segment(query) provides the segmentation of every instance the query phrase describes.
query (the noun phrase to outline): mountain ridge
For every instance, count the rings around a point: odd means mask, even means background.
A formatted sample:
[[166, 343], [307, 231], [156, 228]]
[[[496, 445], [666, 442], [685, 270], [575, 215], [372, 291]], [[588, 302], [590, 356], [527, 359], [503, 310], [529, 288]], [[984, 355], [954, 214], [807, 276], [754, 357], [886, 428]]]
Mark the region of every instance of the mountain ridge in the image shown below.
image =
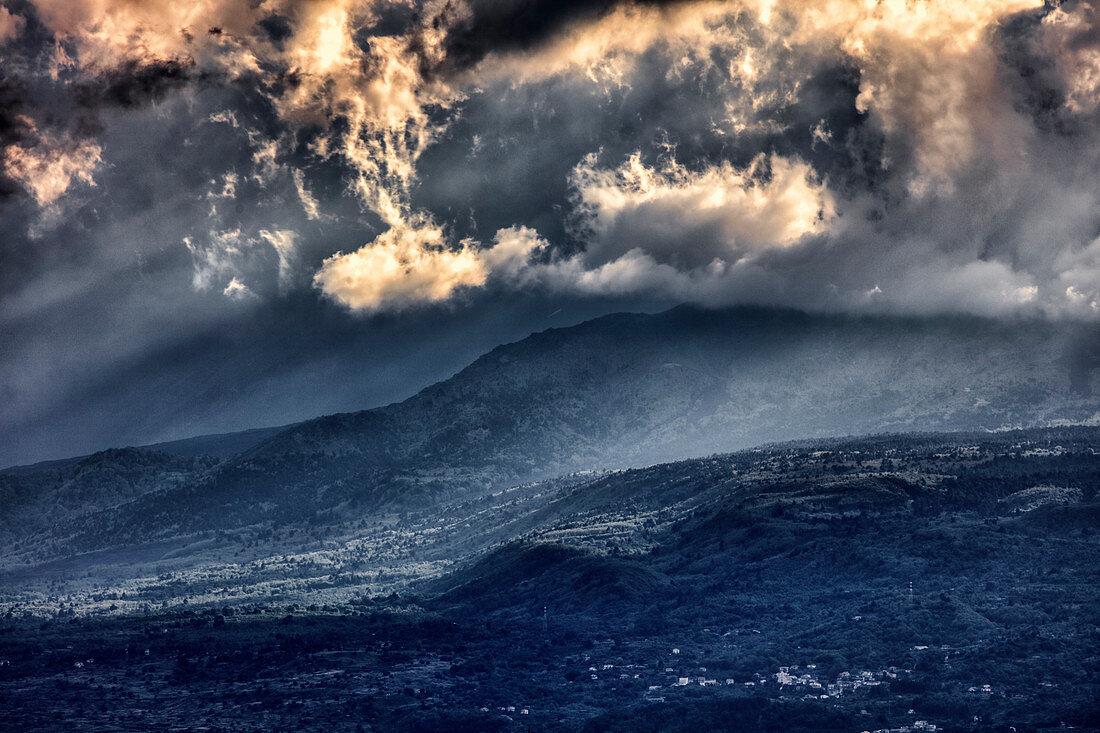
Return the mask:
[[82, 455], [15, 465], [0, 469], [0, 475], [23, 475], [64, 468], [108, 451], [132, 448], [167, 453], [182, 457], [196, 457], [229, 458], [244, 452], [254, 445], [279, 432], [292, 427], [297, 423], [278, 426], [249, 429], [224, 433], [215, 433], [205, 434], [167, 441], [133, 446], [122, 446], [109, 448]]
[[[106, 513], [91, 505], [50, 529], [60, 546], [86, 552], [110, 543], [145, 542], [182, 533], [231, 529], [260, 522], [338, 524], [372, 512], [477, 495], [577, 471], [646, 465], [792, 440], [891, 432], [982, 430], [1091, 421], [1100, 413], [1100, 399], [1072, 392], [1067, 335], [1048, 322], [1004, 322], [968, 317], [935, 320], [879, 316], [819, 315], [780, 309], [740, 308], [717, 311], [682, 306], [659, 314], [612, 314], [568, 328], [549, 329], [494, 348], [452, 376], [400, 402], [369, 410], [325, 416], [271, 432], [233, 457], [211, 460], [186, 477], [174, 476]], [[6, 483], [33, 482], [39, 474], [7, 476]]]

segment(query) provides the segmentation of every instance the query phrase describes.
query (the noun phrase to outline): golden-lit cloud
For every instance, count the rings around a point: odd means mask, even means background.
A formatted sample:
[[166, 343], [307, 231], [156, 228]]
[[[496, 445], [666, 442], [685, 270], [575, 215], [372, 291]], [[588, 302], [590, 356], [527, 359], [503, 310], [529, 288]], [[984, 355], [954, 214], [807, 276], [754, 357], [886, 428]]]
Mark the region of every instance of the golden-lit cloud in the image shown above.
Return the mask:
[[[709, 59], [711, 51], [718, 47], [732, 49], [744, 44], [744, 34], [740, 26], [740, 16], [749, 9], [743, 3], [708, 0], [704, 2], [675, 3], [669, 6], [620, 4], [594, 21], [579, 22], [568, 27], [555, 38], [531, 50], [490, 54], [476, 74], [512, 78], [527, 83], [565, 74], [575, 74], [601, 85], [628, 85], [639, 56], [657, 48], [674, 61]], [[674, 64], [668, 73], [676, 73]]]
[[72, 45], [73, 51], [67, 62], [85, 68], [109, 69], [129, 60], [157, 60], [180, 58], [204, 59], [215, 57], [230, 58], [239, 63], [238, 48], [232, 39], [249, 35], [263, 15], [258, 5], [231, 0], [199, 0], [192, 2], [150, 2], [146, 0], [31, 0], [38, 14], [58, 39]]
[[483, 286], [494, 272], [514, 277], [524, 270], [529, 255], [543, 244], [531, 230], [522, 228], [503, 230], [497, 234], [493, 246], [480, 248], [467, 241], [458, 250], [447, 247], [444, 232], [429, 220], [395, 222], [372, 242], [351, 253], [338, 253], [327, 259], [314, 277], [314, 282], [324, 293], [352, 309], [368, 312], [383, 310], [399, 310], [419, 303], [444, 301], [461, 289]]
[[[374, 311], [442, 300], [493, 281], [593, 293], [643, 293], [648, 287], [683, 298], [700, 289], [708, 302], [738, 299], [749, 276], [780, 290], [784, 277], [761, 268], [790, 266], [781, 257], [825, 240], [839, 254], [878, 238], [889, 242], [862, 252], [903, 261], [911, 248], [943, 261], [940, 282], [910, 262], [915, 278], [879, 276], [827, 292], [855, 292], [854, 303], [911, 302], [931, 286], [968, 309], [964, 286], [981, 276], [995, 282], [972, 307], [1025, 307], [1093, 298], [1092, 259], [1059, 256], [1090, 246], [1041, 218], [1019, 229], [1061, 237], [1045, 251], [1021, 253], [991, 231], [1027, 198], [1030, 182], [1056, 180], [1043, 131], [1021, 102], [1001, 34], [1022, 13], [1042, 19], [1028, 40], [1041, 68], [1060, 87], [1062, 111], [1083, 120], [1100, 108], [1100, 60], [1094, 3], [1083, 0], [1047, 7], [1039, 0], [705, 0], [670, 3], [613, 3], [567, 16], [544, 32], [480, 37], [484, 13], [507, 13], [510, 5], [458, 0], [201, 0], [186, 4], [140, 0], [30, 0], [55, 41], [52, 66], [63, 83], [171, 61], [197, 77], [249, 82], [278, 124], [265, 127], [225, 109], [208, 119], [247, 136], [252, 171], [225, 172], [209, 204], [231, 199], [247, 182], [271, 194], [284, 185], [308, 222], [332, 222], [322, 188], [311, 189], [302, 170], [339, 166], [339, 180], [381, 233], [358, 250], [327, 255], [312, 282], [350, 309]], [[681, 140], [663, 141], [660, 126], [623, 124], [618, 158], [607, 158], [598, 139], [571, 159], [570, 198], [558, 210], [583, 252], [554, 257], [555, 246], [516, 222], [493, 222], [498, 235], [487, 246], [462, 238], [443, 214], [416, 204], [426, 150], [445, 143], [471, 100], [496, 100], [523, 88], [580, 99], [575, 108], [601, 115], [658, 84], [699, 102], [685, 105]], [[53, 205], [76, 182], [91, 184], [104, 155], [97, 141], [47, 129], [35, 139], [6, 142], [2, 159], [7, 176], [21, 183], [41, 206]], [[272, 222], [230, 239], [191, 238], [198, 288], [222, 287], [247, 243], [267, 242], [279, 257], [279, 287], [287, 287], [301, 239], [278, 237], [290, 227]], [[815, 74], [840, 69], [854, 89], [845, 111], [864, 137], [800, 113], [811, 104]], [[848, 156], [876, 191], [823, 172], [828, 157]], [[1, 12], [0, 44], [20, 33], [22, 18]], [[723, 141], [680, 156], [674, 146], [707, 136]], [[923, 217], [935, 224], [918, 238], [895, 234]], [[809, 141], [801, 148], [776, 142], [797, 132]], [[1084, 187], [1082, 209], [1100, 200]], [[540, 266], [528, 261], [536, 250], [546, 253]], [[282, 30], [273, 36], [264, 24], [275, 19]], [[760, 145], [745, 155], [746, 140]]]
[[314, 278], [315, 283], [322, 291], [353, 309], [367, 311], [404, 307], [421, 302], [433, 302], [447, 299], [460, 287], [478, 287], [486, 281], [487, 273], [476, 252], [466, 245], [456, 252], [445, 247], [445, 238], [441, 229], [427, 222], [416, 222], [409, 224], [396, 223], [369, 244], [352, 253], [338, 253], [327, 259]]
[[834, 198], [805, 162], [761, 155], [742, 171], [725, 162], [699, 171], [691, 171], [671, 157], [657, 167], [648, 167], [637, 153], [616, 169], [599, 168], [592, 158], [575, 169], [573, 179], [577, 208], [589, 236], [588, 259], [602, 263], [639, 248], [660, 260], [690, 267], [709, 264], [715, 260], [732, 261], [760, 249], [791, 246], [808, 234], [824, 232], [835, 215]]
[[845, 55], [860, 68], [860, 89], [856, 107], [877, 119], [892, 151], [911, 146], [914, 163], [908, 182], [911, 191], [919, 194], [933, 189], [950, 190], [956, 174], [984, 155], [1007, 160], [1027, 132], [1001, 82], [995, 30], [1000, 22], [1021, 12], [1042, 7], [1040, 0], [979, 0], [974, 2], [883, 0], [876, 2], [825, 2], [793, 5], [783, 9], [796, 17], [797, 41], [808, 43], [823, 37], [834, 38]]
[[[93, 173], [101, 162], [101, 147], [86, 140], [69, 141], [57, 139], [48, 134], [41, 134], [34, 143], [27, 145], [12, 145], [3, 150], [2, 159], [3, 170], [6, 175], [22, 184], [42, 208], [55, 204], [77, 181], [94, 187]], [[28, 120], [28, 127], [35, 127]]]
[[[313, 0], [306, 2], [271, 0], [260, 3], [242, 3], [235, 0], [208, 0], [192, 3], [152, 3], [141, 0], [95, 0], [75, 4], [64, 0], [34, 0], [37, 11], [64, 46], [58, 46], [59, 65], [95, 72], [113, 69], [125, 64], [175, 60], [234, 76], [260, 73], [261, 64], [290, 79], [272, 101], [285, 121], [299, 125], [317, 125], [324, 131], [340, 119], [340, 130], [316, 140], [314, 149], [322, 157], [341, 156], [360, 172], [354, 185], [369, 206], [376, 206], [380, 187], [406, 189], [413, 178], [415, 158], [433, 136], [424, 106], [446, 102], [454, 93], [424, 82], [418, 68], [443, 32], [417, 28], [418, 48], [414, 54], [406, 37], [375, 37], [365, 46], [353, 38], [355, 33], [375, 21], [377, 8], [390, 4], [372, 0]], [[276, 13], [290, 20], [291, 35], [281, 43], [272, 43], [256, 24]], [[270, 162], [276, 152], [270, 148], [256, 152]]]
[[[596, 296], [654, 295], [711, 304], [727, 303], [743, 282], [754, 277], [756, 256], [772, 251], [784, 251], [807, 237], [826, 233], [836, 216], [833, 196], [804, 161], [760, 156], [743, 170], [724, 163], [693, 172], [670, 156], [656, 166], [647, 166], [636, 153], [616, 168], [599, 167], [593, 155], [574, 169], [573, 182], [577, 235], [587, 246], [578, 254], [537, 262], [513, 257], [509, 280], [525, 287], [535, 286], [556, 292]], [[546, 249], [532, 230], [514, 231], [524, 245], [515, 248], [526, 253]], [[499, 232], [497, 250], [504, 243]]]
[[[628, 85], [642, 55], [658, 51], [667, 58], [669, 76], [688, 66], [714, 67], [716, 57], [729, 59], [723, 72], [738, 84], [729, 102], [729, 130], [738, 133], [753, 123], [752, 110], [796, 101], [801, 80], [797, 66], [774, 67], [778, 58], [792, 52], [804, 58], [800, 74], [808, 76], [825, 60], [843, 61], [858, 68], [860, 83], [858, 109], [875, 117], [895, 155], [910, 147], [915, 160], [908, 183], [914, 193], [951, 187], [953, 176], [981, 155], [1004, 155], [1025, 131], [1001, 86], [995, 30], [1001, 22], [1021, 12], [1043, 7], [1039, 0], [977, 0], [957, 3], [950, 0], [743, 0], [739, 2], [681, 2], [670, 7], [622, 5], [595, 22], [579, 24], [533, 52], [500, 54], [489, 58], [474, 76], [495, 75], [527, 82], [570, 74], [609, 86]], [[1079, 53], [1078, 69], [1095, 69], [1095, 46]], [[1082, 9], [1072, 16], [1062, 12], [1062, 24], [1081, 25]]]

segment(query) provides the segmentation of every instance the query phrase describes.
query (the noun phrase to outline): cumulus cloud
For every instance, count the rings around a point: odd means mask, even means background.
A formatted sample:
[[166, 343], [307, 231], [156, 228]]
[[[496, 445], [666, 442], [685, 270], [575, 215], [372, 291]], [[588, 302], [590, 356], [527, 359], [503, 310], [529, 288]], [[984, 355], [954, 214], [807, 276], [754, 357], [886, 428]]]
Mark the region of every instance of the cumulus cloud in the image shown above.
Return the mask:
[[572, 181], [578, 218], [589, 242], [585, 261], [603, 265], [637, 248], [659, 261], [690, 269], [716, 262], [729, 263], [760, 249], [791, 246], [808, 234], [825, 231], [836, 213], [833, 196], [805, 162], [760, 155], [746, 169], [738, 169], [726, 162], [692, 172], [671, 157], [656, 167], [645, 166], [637, 152], [615, 169], [598, 168], [594, 155], [575, 168]]
[[902, 273], [898, 281], [890, 285], [887, 293], [893, 301], [918, 311], [948, 311], [976, 313], [983, 315], [997, 315], [1016, 310], [1034, 302], [1038, 292], [1029, 275], [1014, 271], [1008, 264], [992, 261], [970, 261], [951, 268], [932, 263], [925, 267], [918, 267]]
[[31, 0], [40, 19], [58, 39], [72, 46], [72, 55], [65, 51], [70, 63], [86, 68], [110, 69], [134, 60], [201, 59], [231, 55], [238, 62], [235, 39], [251, 35], [256, 22], [262, 17], [254, 4], [222, 0], [203, 0], [186, 3], [152, 3], [139, 0], [94, 0], [76, 3], [65, 0]]
[[371, 243], [349, 254], [338, 253], [327, 259], [314, 277], [314, 283], [326, 294], [353, 309], [369, 312], [387, 309], [401, 309], [420, 303], [446, 300], [462, 289], [482, 286], [495, 271], [514, 277], [523, 272], [527, 257], [541, 245], [534, 233], [525, 229], [504, 230], [498, 233], [494, 245], [481, 249], [466, 241], [457, 249], [447, 247], [443, 230], [429, 221], [395, 222]]
[[1095, 239], [1084, 247], [1066, 252], [1060, 254], [1056, 269], [1058, 270], [1058, 284], [1065, 286], [1064, 294], [1066, 301], [1066, 308], [1077, 314], [1094, 315], [1100, 310], [1100, 239]]
[[729, 291], [731, 286], [730, 267], [718, 258], [707, 266], [690, 269], [679, 268], [657, 260], [650, 254], [640, 249], [632, 249], [616, 259], [591, 267], [578, 255], [537, 266], [527, 272], [527, 279], [555, 292], [607, 297], [646, 294], [711, 305], [720, 305], [729, 302]]
[[460, 287], [476, 287], [485, 283], [486, 271], [474, 251], [467, 245], [456, 251], [445, 248], [443, 230], [428, 223], [417, 222], [409, 224], [397, 223], [369, 244], [350, 254], [338, 253], [326, 260], [313, 280], [325, 293], [354, 309], [366, 311], [378, 310], [385, 306], [400, 308], [414, 303], [446, 300]]
[[1011, 153], [1026, 130], [999, 78], [998, 47], [994, 39], [996, 25], [1014, 14], [1043, 7], [1037, 0], [991, 0], [962, 3], [940, 0], [918, 3], [890, 0], [872, 5], [844, 4], [840, 12], [830, 6], [816, 7], [803, 32], [833, 34], [862, 73], [857, 108], [872, 115], [881, 127], [888, 144], [888, 155], [901, 158], [912, 156], [907, 183], [911, 192], [919, 194], [936, 187], [950, 192], [955, 174], [985, 157], [1011, 164]]
[[[94, 186], [93, 173], [101, 162], [101, 147], [86, 140], [65, 141], [45, 134], [38, 136], [32, 145], [10, 145], [3, 151], [2, 160], [5, 175], [21, 183], [41, 207], [53, 205], [76, 182]], [[28, 120], [28, 126], [33, 128], [33, 123]]]
[[1065, 105], [1075, 113], [1094, 112], [1100, 104], [1100, 22], [1096, 3], [1085, 0], [1065, 3], [1054, 8], [1043, 20], [1043, 41], [1052, 52], [1051, 56], [1065, 85]]
[[223, 290], [223, 295], [232, 300], [241, 301], [256, 299], [255, 293], [236, 277], [233, 277]]

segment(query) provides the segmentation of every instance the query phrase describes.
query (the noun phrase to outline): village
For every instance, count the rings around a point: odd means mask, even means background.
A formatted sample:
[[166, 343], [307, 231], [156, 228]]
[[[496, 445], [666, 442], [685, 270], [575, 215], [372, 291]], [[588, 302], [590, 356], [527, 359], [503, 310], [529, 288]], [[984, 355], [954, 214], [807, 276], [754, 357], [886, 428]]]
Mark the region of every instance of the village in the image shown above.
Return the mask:
[[[739, 678], [718, 674], [678, 647], [669, 648], [658, 662], [648, 664], [625, 660], [625, 654], [614, 654], [616, 645], [609, 640], [595, 646], [606, 646], [605, 654], [583, 654], [575, 660], [576, 666], [566, 674], [569, 683], [594, 687], [603, 695], [637, 694], [645, 703], [654, 705], [671, 704], [679, 698], [702, 688], [727, 696], [837, 703], [843, 699], [870, 700], [868, 695], [877, 689], [913, 675], [913, 669], [893, 665], [878, 669], [845, 670], [833, 675], [825, 675], [816, 663], [783, 665], [772, 673], [753, 673]], [[514, 720], [539, 712], [531, 701], [515, 701], [504, 704], [498, 702], [480, 706], [479, 711], [500, 713]], [[862, 733], [930, 733], [942, 729], [936, 723], [916, 718], [912, 709], [905, 713], [913, 718], [912, 722], [897, 727], [869, 730]], [[860, 714], [869, 716], [867, 709], [859, 709]]]

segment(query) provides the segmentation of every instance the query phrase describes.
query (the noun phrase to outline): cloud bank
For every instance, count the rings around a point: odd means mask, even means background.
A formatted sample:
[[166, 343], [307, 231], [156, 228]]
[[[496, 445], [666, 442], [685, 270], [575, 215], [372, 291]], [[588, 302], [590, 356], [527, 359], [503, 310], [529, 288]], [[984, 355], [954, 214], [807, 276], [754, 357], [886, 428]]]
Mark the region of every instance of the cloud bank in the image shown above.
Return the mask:
[[[755, 302], [834, 310], [1021, 312], [1090, 319], [1098, 316], [1100, 39], [1095, 2], [1019, 0], [762, 0], [596, 3], [381, 0], [149, 3], [136, 0], [27, 0], [0, 8], [5, 107], [0, 124], [1, 191], [57, 215], [66, 204], [114, 195], [98, 184], [105, 169], [125, 163], [107, 156], [101, 138], [130, 111], [168, 107], [173, 99], [232, 92], [236, 102], [192, 121], [193, 128], [238, 141], [239, 160], [204, 160], [205, 189], [167, 193], [202, 200], [207, 209], [178, 240], [191, 256], [193, 289], [236, 299], [274, 297], [309, 288], [355, 312], [399, 311], [478, 295], [536, 291], [559, 296], [646, 296], [717, 304]], [[323, 227], [350, 216], [361, 233], [359, 242], [330, 241]], [[277, 200], [276, 212], [244, 223], [238, 207]], [[42, 212], [28, 227], [40, 234], [50, 219]]]

